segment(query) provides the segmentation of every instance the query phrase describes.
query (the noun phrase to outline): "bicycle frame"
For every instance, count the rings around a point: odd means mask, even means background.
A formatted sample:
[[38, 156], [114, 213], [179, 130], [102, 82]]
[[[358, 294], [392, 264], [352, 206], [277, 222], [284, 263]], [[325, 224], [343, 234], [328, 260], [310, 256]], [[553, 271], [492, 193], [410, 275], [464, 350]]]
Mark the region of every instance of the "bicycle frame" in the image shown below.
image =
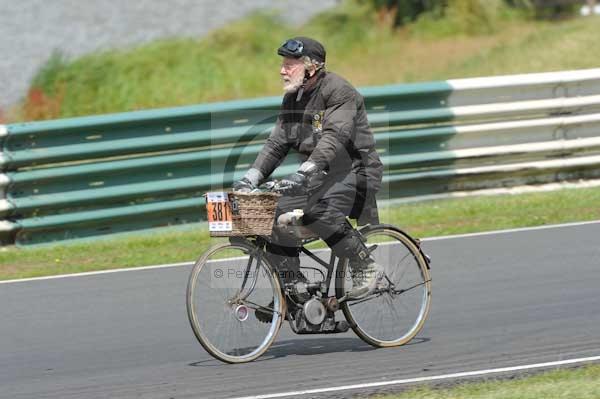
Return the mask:
[[[334, 271], [336, 257], [335, 254], [331, 253], [329, 262], [328, 263], [322, 260], [317, 256], [309, 250], [304, 247], [308, 243], [304, 243], [300, 248], [301, 252], [302, 252], [321, 265], [326, 268], [327, 272], [325, 276], [325, 286], [329, 289], [331, 283], [331, 279], [333, 275], [333, 269]], [[317, 241], [319, 239], [314, 239], [309, 242]]]
[[[237, 240], [245, 242], [255, 248], [253, 252], [249, 254], [248, 262], [244, 271], [244, 277], [236, 299], [243, 300], [247, 298], [255, 287], [258, 275], [258, 266], [262, 258], [266, 252], [265, 245], [271, 241], [268, 236], [256, 236], [255, 241], [245, 238], [235, 237], [231, 237], [232, 240]], [[328, 262], [323, 260], [305, 247], [308, 244], [321, 240], [319, 237], [302, 240], [299, 247], [300, 251], [326, 269], [326, 273], [319, 271], [324, 277], [325, 288], [329, 290], [331, 286], [334, 273], [334, 269], [336, 265], [336, 259], [338, 259], [338, 267], [342, 259], [337, 257], [332, 251]], [[285, 285], [283, 280], [279, 273], [276, 273], [280, 282], [285, 294]], [[257, 260], [254, 273], [252, 273], [252, 265], [255, 259]], [[245, 293], [244, 291], [247, 284], [251, 284]], [[338, 298], [339, 302], [343, 302], [346, 298]], [[249, 281], [248, 276], [253, 276], [253, 280]], [[276, 265], [271, 265], [276, 270]]]
[[[325, 262], [304, 246], [309, 244], [321, 240], [319, 237], [300, 240], [300, 251], [322, 266], [327, 270], [327, 274], [324, 274], [320, 271], [324, 276], [325, 289], [329, 290], [330, 288], [336, 261], [338, 258], [338, 267], [343, 259], [339, 258], [332, 252], [330, 256], [329, 262]], [[254, 243], [245, 238], [240, 238], [232, 237], [232, 239], [239, 239], [255, 247], [255, 251], [250, 256], [245, 273], [244, 278], [240, 292], [241, 293], [245, 287], [252, 263], [254, 259], [254, 253], [258, 254], [258, 260], [256, 264], [257, 272], [260, 259], [266, 252], [265, 245], [271, 241], [268, 236], [257, 236]], [[414, 242], [426, 261], [427, 268], [430, 269], [430, 258], [422, 252], [420, 245], [420, 241], [414, 239], [410, 236], [394, 226], [388, 225], [383, 226], [399, 231]], [[405, 289], [397, 290], [393, 284], [385, 292], [389, 291], [396, 296], [428, 282], [425, 282]], [[249, 296], [253, 289], [256, 283], [256, 276], [248, 292], [244, 297], [241, 297], [242, 300]], [[277, 274], [285, 294], [285, 285], [279, 273]], [[337, 299], [340, 304], [347, 300], [346, 296]], [[373, 250], [377, 247], [377, 243], [369, 249]], [[366, 299], [359, 299], [357, 303], [364, 301]], [[373, 294], [380, 294], [378, 291]], [[369, 225], [364, 227], [368, 229]], [[255, 276], [258, 273], [251, 274]], [[277, 268], [273, 264], [272, 267]]]
[[[254, 256], [251, 254], [249, 257], [248, 261], [241, 286], [238, 293], [237, 292], [235, 296], [236, 300], [246, 300], [248, 296], [252, 293], [256, 285], [259, 270], [258, 269], [261, 261], [262, 251], [259, 247], [253, 252], [258, 253], [255, 272], [251, 274], [249, 273], [253, 263], [254, 263]], [[245, 295], [241, 295], [245, 288], [249, 275], [255, 276], [252, 281], [250, 287]]]

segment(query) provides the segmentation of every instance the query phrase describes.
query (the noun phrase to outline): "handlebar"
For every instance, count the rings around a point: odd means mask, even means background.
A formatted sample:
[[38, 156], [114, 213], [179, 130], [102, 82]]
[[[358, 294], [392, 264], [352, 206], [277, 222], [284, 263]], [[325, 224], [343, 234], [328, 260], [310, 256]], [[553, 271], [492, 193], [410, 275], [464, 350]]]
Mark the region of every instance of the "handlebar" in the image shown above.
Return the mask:
[[248, 192], [254, 193], [269, 192], [276, 193], [284, 195], [287, 194], [291, 194], [293, 187], [286, 185], [282, 185], [282, 181], [274, 179], [274, 180], [267, 181], [260, 185], [256, 188]]
[[306, 183], [302, 185], [294, 184], [288, 179], [280, 180], [273, 179], [265, 182], [250, 192], [260, 193], [261, 192], [271, 192], [286, 195], [299, 195], [310, 194], [323, 184], [323, 182], [327, 176], [327, 172], [321, 171], [306, 178]]
[[258, 192], [273, 192], [277, 193], [282, 194], [289, 190], [289, 185], [288, 187], [284, 186], [281, 185], [281, 180], [271, 180], [266, 182], [265, 182], [258, 187]]

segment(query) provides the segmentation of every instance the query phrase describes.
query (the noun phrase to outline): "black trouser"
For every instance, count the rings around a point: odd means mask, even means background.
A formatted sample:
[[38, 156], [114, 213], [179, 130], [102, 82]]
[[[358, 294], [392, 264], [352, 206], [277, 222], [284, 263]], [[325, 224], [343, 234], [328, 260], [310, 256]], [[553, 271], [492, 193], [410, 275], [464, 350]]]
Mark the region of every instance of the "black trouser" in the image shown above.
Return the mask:
[[[347, 222], [346, 217], [350, 215], [353, 208], [358, 204], [364, 203], [364, 196], [359, 179], [356, 174], [350, 173], [344, 176], [336, 176], [328, 177], [322, 185], [313, 193], [309, 195], [293, 196], [284, 196], [280, 198], [275, 218], [284, 213], [296, 209], [302, 209], [304, 213], [303, 224], [320, 236], [338, 257], [351, 256], [363, 249], [362, 244], [355, 234], [351, 225]], [[289, 281], [299, 272], [297, 259], [300, 251], [297, 239], [274, 228], [271, 244], [266, 247], [279, 271]]]

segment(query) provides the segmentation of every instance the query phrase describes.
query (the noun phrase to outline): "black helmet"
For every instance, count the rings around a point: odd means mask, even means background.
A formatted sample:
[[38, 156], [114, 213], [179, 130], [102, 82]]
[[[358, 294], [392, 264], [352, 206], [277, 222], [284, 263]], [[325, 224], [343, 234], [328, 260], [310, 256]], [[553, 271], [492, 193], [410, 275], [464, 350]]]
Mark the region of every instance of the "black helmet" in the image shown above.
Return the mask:
[[326, 54], [324, 46], [319, 42], [313, 39], [306, 37], [295, 37], [287, 40], [278, 48], [277, 53], [282, 56], [297, 58], [304, 56], [307, 56], [312, 59], [325, 64]]

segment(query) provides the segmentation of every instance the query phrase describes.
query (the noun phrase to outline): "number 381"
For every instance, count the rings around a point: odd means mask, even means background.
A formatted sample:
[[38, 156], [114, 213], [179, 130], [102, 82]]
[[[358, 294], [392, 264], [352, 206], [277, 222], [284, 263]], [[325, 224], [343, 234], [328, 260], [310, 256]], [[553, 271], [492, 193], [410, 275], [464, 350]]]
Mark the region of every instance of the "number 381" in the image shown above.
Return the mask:
[[220, 202], [217, 202], [213, 208], [213, 220], [217, 220], [222, 221], [226, 219], [227, 213], [227, 208], [224, 203]]

